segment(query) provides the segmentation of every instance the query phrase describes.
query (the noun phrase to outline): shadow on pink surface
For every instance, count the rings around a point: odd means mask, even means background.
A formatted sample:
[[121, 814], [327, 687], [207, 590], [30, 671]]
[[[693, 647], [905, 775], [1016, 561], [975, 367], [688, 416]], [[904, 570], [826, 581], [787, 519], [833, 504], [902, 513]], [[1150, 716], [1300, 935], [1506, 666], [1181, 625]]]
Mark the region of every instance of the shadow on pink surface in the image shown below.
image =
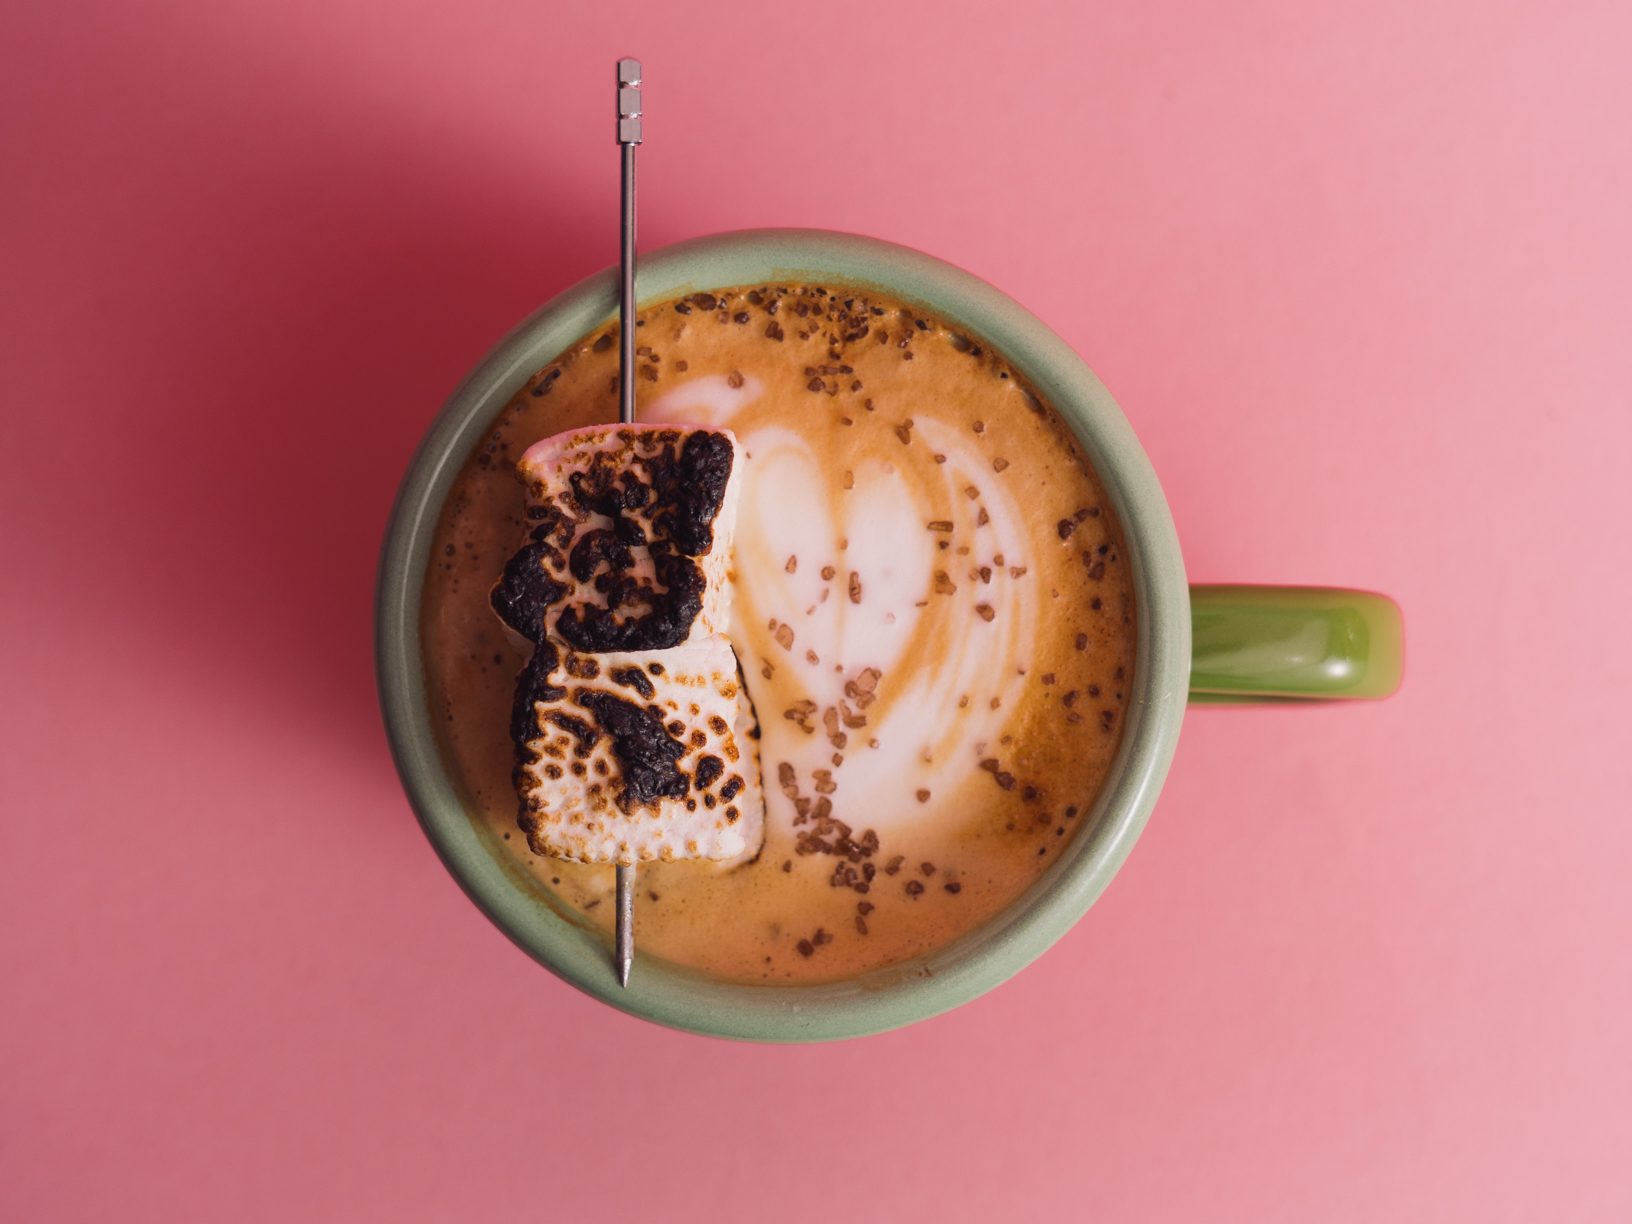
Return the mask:
[[[605, 1218], [828, 1218], [835, 1209], [883, 1218], [1103, 1220], [1629, 1219], [1629, 957], [1625, 630], [1629, 362], [1627, 6], [1568, 6], [1036, 5], [1023, 18], [874, 5], [792, 76], [787, 65], [817, 46], [809, 11], [767, 4], [710, 24], [693, 7], [179, 3], [14, 5], [0, 49], [5, 386], [0, 793], [0, 978], [8, 986], [0, 1042], [0, 1219], [31, 1220]], [[502, 940], [440, 868], [397, 790], [374, 708], [369, 617], [377, 550], [394, 487], [426, 422], [495, 338], [555, 291], [613, 259], [615, 190], [602, 93], [615, 54], [651, 57], [648, 240], [754, 223], [827, 224], [909, 242], [985, 274], [1056, 325], [1108, 381], [1162, 473], [1194, 578], [1375, 584], [1407, 605], [1411, 679], [1387, 705], [1197, 713], [1151, 828], [1090, 919], [1012, 984], [947, 1017], [870, 1041], [795, 1051], [691, 1040], [613, 1014], [564, 988]], [[845, 1176], [810, 1194], [815, 1153], [842, 1152]]]
[[[118, 632], [127, 649], [162, 666], [165, 682], [255, 734], [280, 723], [325, 757], [375, 756], [382, 748], [372, 670], [372, 601], [378, 550], [395, 489], [416, 442], [441, 402], [492, 341], [532, 307], [603, 262], [616, 233], [590, 232], [564, 199], [539, 212], [537, 186], [505, 181], [503, 166], [469, 164], [383, 109], [377, 126], [266, 88], [279, 67], [237, 60], [231, 71], [172, 80], [162, 125], [129, 134], [134, 177], [167, 178], [212, 168], [197, 190], [167, 212], [141, 199], [118, 204], [148, 241], [103, 252], [96, 297], [81, 300], [114, 345], [88, 357], [86, 371], [100, 407], [69, 427], [88, 436], [68, 448], [99, 491], [98, 529], [116, 531], [119, 553], [92, 567], [43, 556], [60, 610], [89, 610], [105, 603], [110, 575], [122, 586]], [[270, 107], [286, 113], [256, 116], [262, 137], [253, 148], [235, 144], [220, 112]]]

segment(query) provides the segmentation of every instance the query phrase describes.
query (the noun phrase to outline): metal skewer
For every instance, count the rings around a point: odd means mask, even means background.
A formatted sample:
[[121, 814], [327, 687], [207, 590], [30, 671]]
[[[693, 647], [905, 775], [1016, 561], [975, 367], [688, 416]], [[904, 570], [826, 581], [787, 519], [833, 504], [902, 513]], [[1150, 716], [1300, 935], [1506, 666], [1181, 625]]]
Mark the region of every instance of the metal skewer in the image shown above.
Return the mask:
[[[627, 424], [635, 421], [635, 151], [642, 140], [641, 69], [640, 61], [627, 57], [617, 62], [618, 103], [617, 136], [621, 154], [621, 240], [619, 311], [620, 334], [620, 422]], [[632, 864], [616, 867], [616, 966], [621, 986], [627, 986], [634, 959], [634, 895], [636, 883], [636, 867]]]

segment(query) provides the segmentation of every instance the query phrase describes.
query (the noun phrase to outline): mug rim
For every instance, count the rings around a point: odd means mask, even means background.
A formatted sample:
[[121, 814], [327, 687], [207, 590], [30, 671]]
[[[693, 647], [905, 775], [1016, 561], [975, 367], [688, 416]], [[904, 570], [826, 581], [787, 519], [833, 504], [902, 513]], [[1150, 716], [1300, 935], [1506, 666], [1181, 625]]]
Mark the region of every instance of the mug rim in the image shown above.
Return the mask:
[[1125, 860], [1150, 814], [1170, 764], [1185, 709], [1190, 661], [1189, 594], [1179, 543], [1166, 499], [1134, 431], [1108, 391], [1072, 348], [1029, 311], [989, 283], [928, 254], [877, 239], [821, 229], [754, 229], [704, 236], [641, 255], [636, 296], [642, 307], [689, 293], [760, 283], [838, 283], [873, 289], [928, 311], [990, 343], [1058, 412], [1082, 444], [1123, 531], [1132, 574], [1136, 617], [1135, 663], [1121, 745], [1082, 826], [1031, 888], [972, 932], [909, 960], [835, 983], [761, 985], [725, 981], [650, 957], [639, 960], [627, 988], [619, 987], [606, 938], [561, 903], [466, 808], [443, 763], [428, 707], [418, 623], [430, 544], [452, 482], [495, 418], [535, 372], [617, 313], [617, 268], [609, 268], [560, 293], [516, 326], [456, 389], [424, 435], [399, 488], [383, 544], [376, 598], [376, 669], [383, 719], [399, 777], [420, 824], [448, 870], [476, 905], [516, 944], [564, 981], [623, 1012], [673, 1028], [727, 1038], [786, 1042], [828, 1040], [881, 1032], [931, 1017], [976, 998], [1030, 964], [1081, 919]]

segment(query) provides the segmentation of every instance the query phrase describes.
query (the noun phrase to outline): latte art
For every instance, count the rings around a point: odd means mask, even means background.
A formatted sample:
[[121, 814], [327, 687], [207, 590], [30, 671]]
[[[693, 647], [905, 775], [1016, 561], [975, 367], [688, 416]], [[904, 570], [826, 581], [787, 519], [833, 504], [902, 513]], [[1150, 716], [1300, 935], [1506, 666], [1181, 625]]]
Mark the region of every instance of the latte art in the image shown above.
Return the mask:
[[[654, 403], [647, 419], [729, 427], [743, 442], [747, 490], [734, 553], [736, 604], [730, 637], [737, 643], [762, 727], [764, 759], [792, 767], [795, 779], [817, 779], [847, 799], [852, 790], [878, 812], [870, 824], [881, 832], [896, 822], [924, 819], [926, 807], [916, 796], [953, 788], [995, 751], [1010, 711], [1024, 689], [1037, 622], [1035, 584], [1027, 583], [1029, 547], [1018, 505], [974, 443], [940, 421], [924, 420], [892, 439], [892, 447], [835, 472], [808, 432], [782, 424], [759, 382], [737, 388], [711, 378], [701, 386], [683, 384]], [[791, 827], [798, 814], [790, 788], [768, 792], [771, 818]]]
[[[641, 867], [637, 938], [642, 952], [736, 981], [832, 980], [901, 961], [972, 931], [1021, 896], [1085, 823], [1123, 732], [1134, 644], [1130, 573], [1116, 526], [1073, 435], [997, 353], [910, 307], [855, 290], [822, 286], [762, 285], [693, 295], [643, 310], [637, 326], [637, 409], [645, 425], [729, 429], [740, 446], [735, 532], [725, 576], [731, 591], [728, 628], [758, 736], [764, 846], [736, 862], [652, 862]], [[541, 438], [617, 418], [615, 329], [603, 328], [538, 373], [504, 411], [454, 484], [438, 530], [422, 613], [428, 691], [448, 766], [472, 811], [557, 904], [610, 931], [614, 914], [612, 870], [533, 855], [517, 825], [508, 730], [512, 692], [527, 656], [488, 609], [488, 594], [528, 527], [515, 461]]]

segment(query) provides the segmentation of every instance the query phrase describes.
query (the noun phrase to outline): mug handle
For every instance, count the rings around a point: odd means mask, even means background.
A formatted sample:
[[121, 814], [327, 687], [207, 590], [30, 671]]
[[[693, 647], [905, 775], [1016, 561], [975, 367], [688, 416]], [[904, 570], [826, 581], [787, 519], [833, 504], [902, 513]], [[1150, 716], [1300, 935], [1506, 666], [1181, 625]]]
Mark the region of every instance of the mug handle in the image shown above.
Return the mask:
[[1190, 588], [1193, 647], [1189, 695], [1194, 704], [1224, 704], [1331, 699], [1375, 699], [1387, 697], [1399, 689], [1403, 668], [1403, 624], [1399, 606], [1388, 597], [1370, 592], [1332, 588], [1238, 585], [1197, 585]]

